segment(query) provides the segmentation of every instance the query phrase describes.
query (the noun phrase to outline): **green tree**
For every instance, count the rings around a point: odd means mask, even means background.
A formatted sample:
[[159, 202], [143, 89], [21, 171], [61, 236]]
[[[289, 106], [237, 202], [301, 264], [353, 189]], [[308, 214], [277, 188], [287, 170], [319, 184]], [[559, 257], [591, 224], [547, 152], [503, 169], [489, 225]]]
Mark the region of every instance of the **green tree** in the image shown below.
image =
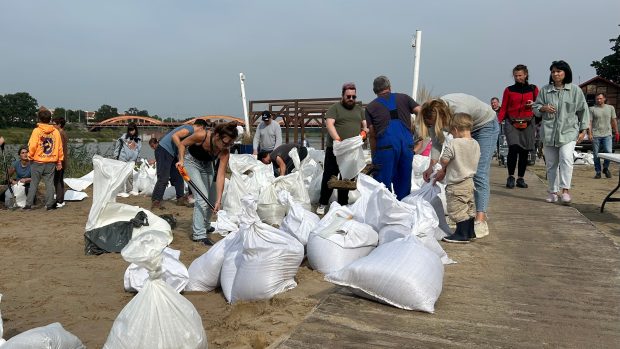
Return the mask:
[[125, 115], [138, 115], [139, 111], [137, 108], [133, 107], [129, 108], [129, 109], [125, 111]]
[[101, 121], [109, 118], [119, 116], [117, 108], [111, 107], [110, 105], [106, 105], [104, 104], [96, 111], [95, 116], [95, 120], [97, 121]]
[[4, 125], [5, 126], [9, 125], [13, 126], [30, 127], [36, 123], [36, 116], [38, 101], [26, 92], [19, 92], [14, 94], [5, 94], [0, 100], [0, 126]]
[[58, 107], [54, 109], [53, 118], [57, 118], [61, 117], [66, 119], [68, 122], [67, 115], [67, 111], [65, 108], [61, 107]]
[[139, 116], [143, 116], [148, 117], [149, 115], [148, 111], [146, 110], [142, 110], [138, 112], [137, 115]]
[[620, 34], [617, 38], [613, 39], [609, 39], [609, 42], [614, 44], [611, 48], [613, 53], [603, 58], [599, 61], [593, 61], [591, 66], [595, 68], [597, 75], [616, 83], [620, 83]]

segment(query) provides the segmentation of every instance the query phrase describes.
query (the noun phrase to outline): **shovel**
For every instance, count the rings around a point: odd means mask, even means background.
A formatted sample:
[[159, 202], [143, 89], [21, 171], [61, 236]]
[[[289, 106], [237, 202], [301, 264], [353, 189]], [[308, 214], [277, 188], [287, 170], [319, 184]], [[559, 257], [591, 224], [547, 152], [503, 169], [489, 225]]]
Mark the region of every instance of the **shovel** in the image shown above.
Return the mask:
[[4, 142], [1, 146], [0, 144], [0, 148], [2, 151], [3, 163], [5, 166], [5, 172], [8, 189], [11, 194], [10, 204], [8, 208], [13, 209], [17, 209], [15, 193], [14, 192], [11, 185], [8, 170], [8, 165], [6, 161], [6, 157], [4, 149]]
[[207, 197], [196, 185], [191, 179], [187, 173], [185, 168], [184, 167], [179, 165], [177, 168], [184, 181], [186, 181], [191, 188], [204, 200], [213, 211], [215, 211], [215, 208], [213, 204], [209, 201]]

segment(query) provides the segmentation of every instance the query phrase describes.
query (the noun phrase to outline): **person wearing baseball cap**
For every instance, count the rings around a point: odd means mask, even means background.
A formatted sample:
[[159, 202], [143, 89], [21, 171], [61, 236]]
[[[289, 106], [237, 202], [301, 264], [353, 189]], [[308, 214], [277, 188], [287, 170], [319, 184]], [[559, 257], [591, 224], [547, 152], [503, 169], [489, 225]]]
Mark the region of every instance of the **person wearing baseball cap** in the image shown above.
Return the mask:
[[259, 151], [262, 152], [266, 151], [271, 152], [282, 144], [282, 134], [280, 124], [272, 121], [272, 114], [268, 111], [264, 111], [261, 116], [262, 122], [257, 126], [253, 141], [253, 154], [257, 155]]

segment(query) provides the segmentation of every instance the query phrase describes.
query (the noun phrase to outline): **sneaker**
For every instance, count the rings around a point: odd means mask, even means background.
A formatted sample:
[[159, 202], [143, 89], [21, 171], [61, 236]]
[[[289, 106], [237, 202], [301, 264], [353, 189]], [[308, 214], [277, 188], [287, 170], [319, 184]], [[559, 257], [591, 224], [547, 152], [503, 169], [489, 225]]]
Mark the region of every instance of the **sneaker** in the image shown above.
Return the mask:
[[126, 198], [130, 196], [128, 193], [123, 192], [119, 192], [117, 195], [117, 197], [119, 197]]
[[164, 210], [165, 208], [161, 202], [162, 201], [157, 200], [153, 200], [155, 201], [152, 201], [151, 210], [157, 209]]
[[596, 173], [596, 176], [595, 174], [594, 179], [601, 179], [601, 173]]
[[57, 208], [56, 204], [55, 204], [51, 206], [47, 206], [46, 209], [46, 210], [50, 211], [48, 210], [56, 210]]
[[24, 210], [32, 210], [32, 206], [28, 205], [26, 205], [21, 209]]
[[319, 215], [324, 215], [327, 207], [326, 205], [319, 205], [316, 211], [316, 214]]
[[475, 239], [480, 239], [485, 237], [489, 235], [489, 231], [487, 222], [485, 221], [475, 221], [474, 224]]
[[563, 192], [561, 196], [562, 203], [567, 204], [571, 202], [571, 197], [569, 193], [567, 192]]
[[558, 195], [555, 193], [549, 193], [547, 199], [546, 197], [546, 202], [551, 203], [556, 203], [558, 200]]
[[611, 178], [612, 176], [610, 171], [608, 170], [610, 169], [605, 168], [604, 170], [603, 168], [603, 173], [604, 173], [606, 178]]
[[507, 179], [506, 186], [507, 188], [511, 189], [515, 187], [515, 178], [513, 176], [509, 176]]
[[523, 178], [518, 178], [516, 182], [516, 186], [520, 188], [528, 188], [528, 186], [524, 180]]
[[208, 234], [209, 233], [213, 233], [215, 230], [216, 229], [212, 226], [210, 227], [206, 230]]
[[187, 196], [188, 202], [190, 204], [194, 204], [195, 202], [195, 200], [194, 196], [190, 194], [190, 195]]
[[457, 236], [457, 234], [452, 234], [452, 235], [444, 237], [442, 240], [443, 241], [451, 243], [468, 243], [471, 241], [467, 238], [462, 236]]
[[56, 203], [56, 208], [60, 208], [64, 207], [66, 203], [64, 202], [60, 203]]

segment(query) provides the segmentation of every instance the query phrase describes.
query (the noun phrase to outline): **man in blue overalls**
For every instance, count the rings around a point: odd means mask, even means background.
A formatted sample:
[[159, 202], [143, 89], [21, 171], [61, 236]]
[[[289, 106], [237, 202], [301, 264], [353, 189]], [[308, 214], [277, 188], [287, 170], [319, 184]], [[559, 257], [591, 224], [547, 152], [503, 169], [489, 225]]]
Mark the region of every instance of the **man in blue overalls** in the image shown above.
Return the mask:
[[411, 114], [417, 114], [420, 110], [420, 106], [409, 95], [398, 93], [392, 93], [389, 79], [384, 76], [378, 76], [373, 83], [373, 91], [378, 97], [366, 106], [366, 119], [369, 126], [369, 138], [372, 155], [372, 163], [380, 168], [375, 176], [376, 180], [384, 183], [387, 188], [393, 190], [399, 200], [410, 194], [414, 143], [412, 126], [413, 122]]

